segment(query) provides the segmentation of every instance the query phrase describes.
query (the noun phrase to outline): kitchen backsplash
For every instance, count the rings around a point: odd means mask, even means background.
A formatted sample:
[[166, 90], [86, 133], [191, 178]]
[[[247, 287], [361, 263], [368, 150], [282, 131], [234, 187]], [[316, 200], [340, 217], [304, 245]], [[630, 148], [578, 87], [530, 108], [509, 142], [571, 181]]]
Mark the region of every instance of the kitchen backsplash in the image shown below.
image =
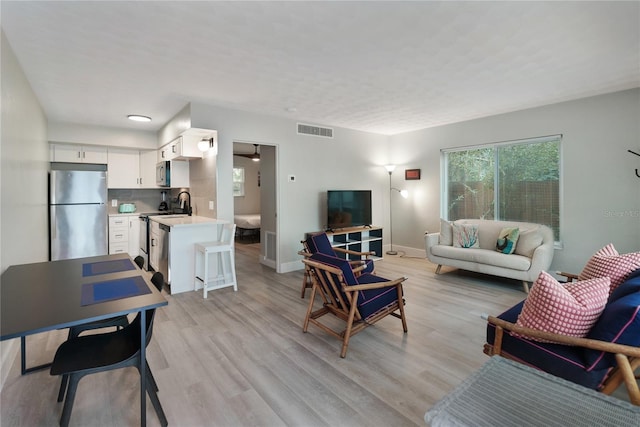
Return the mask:
[[[136, 207], [135, 213], [152, 212], [157, 212], [160, 203], [162, 199], [161, 189], [108, 189], [108, 214], [117, 214], [119, 205], [123, 203], [133, 203]], [[166, 196], [167, 204], [169, 204], [170, 199], [175, 197], [180, 190], [178, 189], [166, 189]], [[117, 199], [117, 204], [114, 208], [112, 201]]]

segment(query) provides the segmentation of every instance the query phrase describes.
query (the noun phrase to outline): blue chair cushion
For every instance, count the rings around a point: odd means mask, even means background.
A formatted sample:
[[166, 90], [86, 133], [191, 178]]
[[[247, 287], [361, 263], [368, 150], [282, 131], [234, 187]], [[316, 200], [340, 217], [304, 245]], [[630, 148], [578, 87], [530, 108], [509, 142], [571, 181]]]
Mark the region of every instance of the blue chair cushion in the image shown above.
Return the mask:
[[330, 256], [337, 257], [337, 256], [330, 242], [326, 233], [319, 233], [309, 236], [306, 240], [306, 244], [308, 249], [312, 254], [319, 253]]
[[[624, 296], [617, 298], [611, 298], [614, 302], [609, 302], [598, 320], [586, 338], [633, 346], [640, 346], [640, 276], [628, 280], [619, 286], [610, 297], [618, 296], [617, 293]], [[585, 350], [585, 359], [590, 369], [599, 369], [616, 365], [614, 354], [593, 350]]]
[[[306, 246], [312, 254], [319, 253], [334, 257], [343, 258], [334, 251], [333, 247], [330, 242], [326, 233], [319, 233], [309, 236], [306, 240]], [[372, 259], [365, 260], [365, 269], [361, 272], [366, 273], [372, 273], [374, 270], [374, 264]]]
[[327, 265], [337, 268], [341, 270], [345, 279], [345, 282], [349, 285], [359, 284], [354, 274], [350, 264], [347, 260], [335, 256], [331, 256], [320, 253], [314, 253], [310, 258], [311, 260]]
[[[359, 292], [357, 306], [361, 316], [366, 318], [383, 308], [397, 300], [397, 293], [395, 285], [378, 289], [367, 290]], [[340, 269], [345, 277], [345, 282], [350, 285], [376, 283], [389, 281], [387, 279], [367, 273], [362, 274], [356, 278], [348, 261], [342, 258], [332, 257], [318, 253], [310, 257], [311, 260]], [[337, 281], [337, 276], [332, 279]], [[325, 274], [322, 271], [318, 274]]]
[[[367, 318], [381, 309], [391, 304], [395, 303], [398, 299], [398, 295], [395, 286], [389, 286], [383, 288], [361, 291], [358, 297], [358, 309], [362, 317], [366, 319]], [[372, 274], [366, 273], [357, 277], [359, 284], [364, 284], [386, 282], [389, 280]]]
[[[587, 370], [587, 364], [584, 357], [584, 349], [565, 345], [539, 342], [520, 337], [514, 337], [505, 330], [502, 341], [502, 351], [508, 357], [530, 366], [592, 389], [598, 389], [606, 377], [609, 368]], [[515, 324], [521, 311], [524, 301], [523, 301], [498, 316], [498, 318]], [[495, 325], [487, 324], [487, 343], [493, 344], [495, 337]]]
[[615, 289], [611, 294], [608, 300], [608, 304], [621, 298], [633, 293], [640, 292], [640, 268], [629, 275], [622, 284]]

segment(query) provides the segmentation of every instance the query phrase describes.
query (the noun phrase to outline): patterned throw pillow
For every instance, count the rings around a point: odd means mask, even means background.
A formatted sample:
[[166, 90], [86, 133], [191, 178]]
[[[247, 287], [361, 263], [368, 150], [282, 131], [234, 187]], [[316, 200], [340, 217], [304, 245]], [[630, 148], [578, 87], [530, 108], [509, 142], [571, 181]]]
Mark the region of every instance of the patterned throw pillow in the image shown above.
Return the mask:
[[[552, 276], [546, 272], [542, 271], [531, 290], [529, 295], [525, 301], [521, 312], [517, 320], [517, 325], [538, 330], [570, 336], [579, 337], [585, 337], [596, 322], [603, 311], [608, 300], [610, 284], [610, 279], [605, 277], [569, 283], [565, 287]], [[548, 342], [540, 339], [534, 339], [543, 342]]]
[[453, 243], [453, 232], [452, 223], [441, 218], [440, 223], [440, 233], [439, 244], [442, 245], [451, 246]]
[[598, 251], [591, 257], [578, 277], [578, 281], [601, 277], [609, 277], [611, 281], [611, 285], [610, 292], [613, 292], [625, 279], [629, 274], [640, 267], [640, 252], [635, 252], [620, 255], [611, 243]]
[[453, 223], [453, 246], [463, 248], [479, 248], [478, 231], [478, 226], [470, 224], [457, 224]]
[[510, 227], [512, 228], [503, 228], [499, 233], [496, 245], [496, 251], [506, 254], [512, 254], [515, 250], [519, 235], [519, 227], [514, 227], [516, 228]]

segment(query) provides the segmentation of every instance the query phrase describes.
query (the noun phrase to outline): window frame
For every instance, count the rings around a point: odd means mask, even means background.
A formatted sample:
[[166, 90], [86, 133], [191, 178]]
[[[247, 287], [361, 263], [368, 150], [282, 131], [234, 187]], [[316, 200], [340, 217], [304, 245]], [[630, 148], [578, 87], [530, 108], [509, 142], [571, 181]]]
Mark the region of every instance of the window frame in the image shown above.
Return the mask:
[[499, 204], [500, 199], [499, 188], [499, 161], [498, 163], [499, 152], [498, 147], [528, 144], [536, 144], [557, 141], [558, 145], [558, 236], [553, 245], [560, 250], [563, 246], [562, 242], [563, 220], [563, 166], [563, 134], [562, 134], [496, 142], [483, 144], [471, 145], [449, 148], [444, 148], [440, 150], [440, 169], [441, 173], [440, 180], [441, 185], [440, 192], [441, 201], [440, 208], [440, 217], [449, 221], [449, 211], [448, 176], [449, 176], [447, 156], [450, 153], [491, 148], [494, 156], [493, 172], [494, 176], [494, 201], [493, 218], [486, 218], [488, 219], [499, 220], [500, 213]]
[[[245, 197], [245, 186], [246, 178], [245, 169], [242, 165], [238, 167], [233, 167], [232, 176], [232, 191], [234, 197]], [[241, 170], [241, 175], [240, 180], [236, 180], [236, 170]], [[236, 184], [238, 186], [236, 189]]]

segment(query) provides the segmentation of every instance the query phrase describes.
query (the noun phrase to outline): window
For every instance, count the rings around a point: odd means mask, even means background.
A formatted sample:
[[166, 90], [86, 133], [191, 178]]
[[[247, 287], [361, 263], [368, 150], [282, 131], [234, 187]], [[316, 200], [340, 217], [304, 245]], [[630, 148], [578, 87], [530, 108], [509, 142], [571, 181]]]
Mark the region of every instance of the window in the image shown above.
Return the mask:
[[233, 193], [234, 197], [239, 197], [245, 195], [245, 190], [244, 186], [245, 182], [245, 171], [243, 167], [235, 168], [234, 166], [233, 171]]
[[443, 150], [443, 215], [450, 220], [465, 218], [479, 218], [540, 223], [550, 226], [554, 232], [555, 240], [559, 242], [560, 228], [559, 220], [560, 164], [560, 149], [561, 135], [539, 138], [478, 146], [454, 150]]

